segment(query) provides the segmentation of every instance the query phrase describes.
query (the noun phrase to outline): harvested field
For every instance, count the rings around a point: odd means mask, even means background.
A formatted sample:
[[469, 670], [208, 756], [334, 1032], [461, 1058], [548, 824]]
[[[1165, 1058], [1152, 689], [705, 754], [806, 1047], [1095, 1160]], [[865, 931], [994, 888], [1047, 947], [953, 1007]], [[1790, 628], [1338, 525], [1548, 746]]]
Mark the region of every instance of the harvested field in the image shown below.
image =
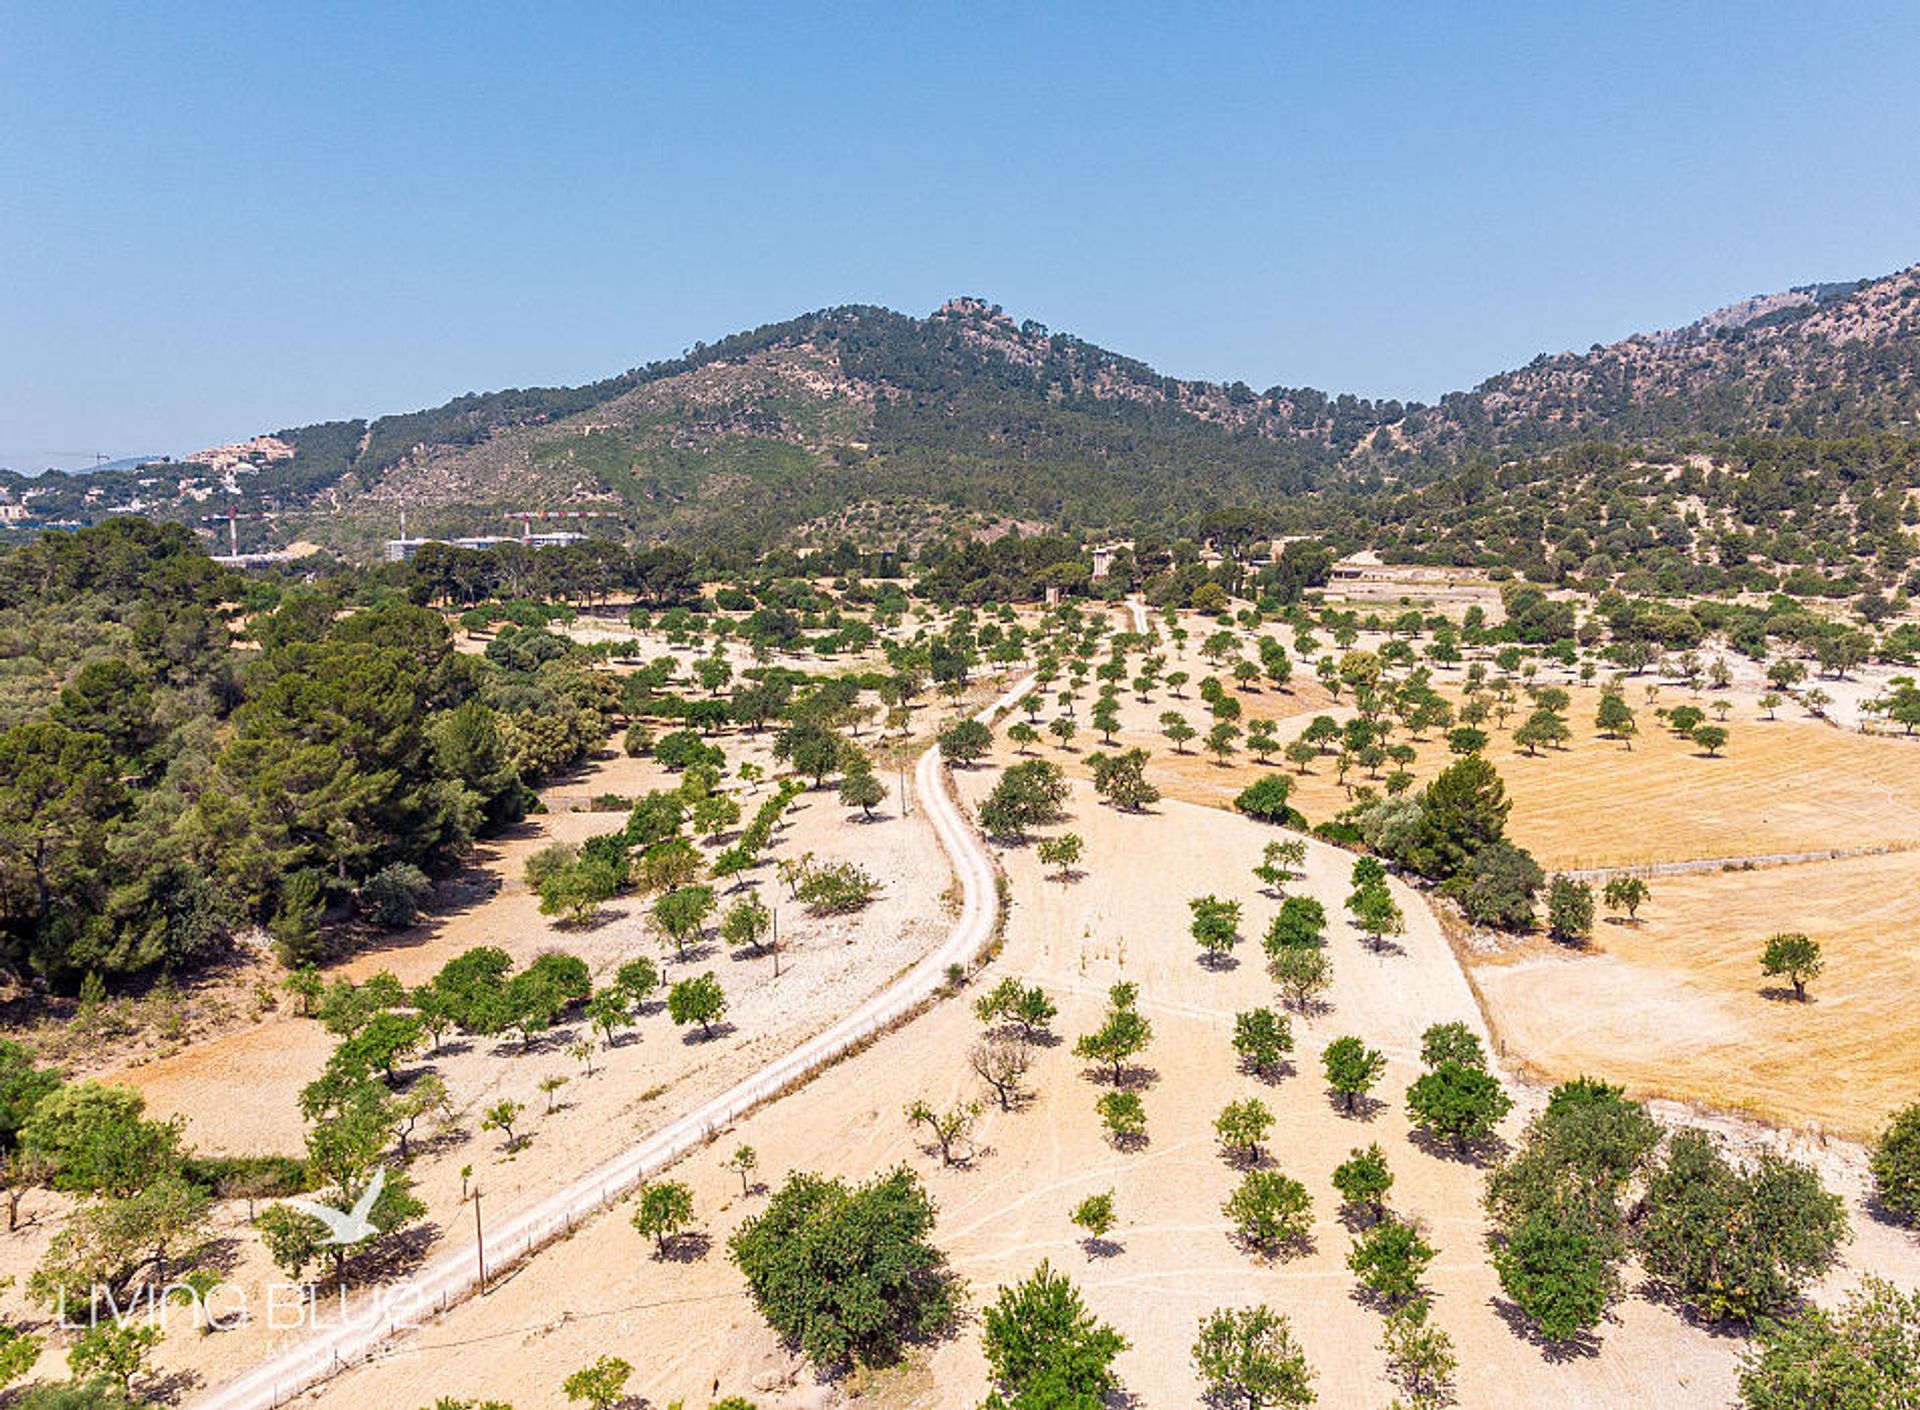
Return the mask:
[[[1920, 895], [1920, 852], [1809, 864], [1660, 878], [1638, 924], [1603, 919], [1585, 952], [1534, 942], [1511, 954], [1475, 960], [1475, 978], [1499, 1035], [1528, 1068], [1553, 1081], [1598, 1071], [1637, 1090], [1865, 1140], [1878, 1134], [1891, 1113], [1920, 1093], [1920, 1013], [1911, 1000], [1920, 987], [1920, 935], [1915, 932], [1914, 898]], [[1767, 934], [1801, 928], [1819, 938], [1827, 965], [1802, 1005], [1783, 981], [1762, 978], [1757, 956]]]
[[[1714, 759], [1660, 726], [1640, 701], [1641, 733], [1631, 748], [1597, 735], [1591, 723], [1598, 689], [1574, 687], [1569, 719], [1575, 736], [1567, 747], [1528, 755], [1498, 729], [1487, 752], [1515, 801], [1509, 831], [1551, 871], [1633, 866], [1680, 860], [1920, 844], [1920, 747], [1899, 739], [1869, 737], [1785, 713], [1771, 721], [1751, 700], [1737, 699], [1727, 721], [1732, 737], [1723, 755]], [[1156, 747], [1153, 775], [1171, 795], [1224, 804], [1258, 769], [1243, 751], [1227, 769], [1203, 754], [1173, 755], [1153, 722], [1167, 705], [1158, 699], [1128, 721], [1132, 735], [1117, 741]], [[1317, 684], [1242, 695], [1247, 717], [1281, 719], [1280, 740], [1291, 740], [1315, 713], [1345, 715]], [[1348, 806], [1329, 756], [1295, 777], [1296, 804], [1316, 823]], [[1453, 760], [1442, 739], [1429, 734], [1410, 770], [1423, 782]], [[1205, 705], [1189, 699], [1184, 710], [1196, 725], [1204, 721]], [[1276, 756], [1272, 767], [1295, 772]], [[1349, 781], [1369, 782], [1356, 770]]]

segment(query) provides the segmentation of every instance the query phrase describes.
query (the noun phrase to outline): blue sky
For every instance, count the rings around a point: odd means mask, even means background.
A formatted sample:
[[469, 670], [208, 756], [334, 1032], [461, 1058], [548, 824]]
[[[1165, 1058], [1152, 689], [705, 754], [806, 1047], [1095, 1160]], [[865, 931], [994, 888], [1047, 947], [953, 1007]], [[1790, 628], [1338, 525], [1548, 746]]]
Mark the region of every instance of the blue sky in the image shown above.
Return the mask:
[[1673, 323], [1752, 292], [1889, 271], [1920, 260], [1920, 6], [1803, 4], [837, 5], [110, 5], [0, 0], [0, 465], [84, 464], [57, 452], [172, 452], [316, 419], [414, 409], [472, 389], [587, 380], [815, 306], [873, 301], [918, 314], [963, 291], [1141, 358], [1168, 373], [1428, 399], [1533, 356]]

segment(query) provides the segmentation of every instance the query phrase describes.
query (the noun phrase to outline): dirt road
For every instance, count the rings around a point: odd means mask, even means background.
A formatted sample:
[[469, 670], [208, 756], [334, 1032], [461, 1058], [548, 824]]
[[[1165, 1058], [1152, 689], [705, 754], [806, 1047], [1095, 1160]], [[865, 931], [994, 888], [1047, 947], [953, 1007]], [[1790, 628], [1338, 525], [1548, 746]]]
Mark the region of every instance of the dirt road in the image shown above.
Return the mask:
[[[486, 1263], [495, 1270], [571, 1233], [574, 1225], [707, 1140], [717, 1131], [820, 1070], [915, 1009], [944, 983], [948, 966], [974, 961], [994, 933], [999, 907], [992, 861], [946, 788], [937, 745], [924, 753], [915, 768], [918, 794], [963, 888], [960, 914], [946, 941], [893, 984], [830, 1028], [705, 1103], [485, 1235]], [[322, 1328], [245, 1374], [210, 1391], [193, 1402], [198, 1410], [272, 1410], [299, 1392], [369, 1357], [393, 1334], [479, 1290], [485, 1274], [473, 1241], [444, 1248], [413, 1276], [392, 1287], [365, 1313]], [[1031, 686], [1025, 677], [978, 714], [987, 719], [1012, 706]]]

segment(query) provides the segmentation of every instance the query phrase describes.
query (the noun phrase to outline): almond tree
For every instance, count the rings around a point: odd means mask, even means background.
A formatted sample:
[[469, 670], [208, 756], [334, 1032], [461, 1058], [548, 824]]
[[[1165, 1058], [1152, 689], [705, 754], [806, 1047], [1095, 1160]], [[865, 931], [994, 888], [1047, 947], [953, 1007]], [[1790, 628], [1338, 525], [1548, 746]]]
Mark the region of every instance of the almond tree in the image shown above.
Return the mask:
[[978, 1040], [969, 1048], [968, 1061], [973, 1071], [994, 1090], [1002, 1110], [1011, 1110], [1014, 1099], [1018, 1096], [1021, 1080], [1030, 1068], [1032, 1060], [1032, 1046], [1022, 1036], [998, 1032]]

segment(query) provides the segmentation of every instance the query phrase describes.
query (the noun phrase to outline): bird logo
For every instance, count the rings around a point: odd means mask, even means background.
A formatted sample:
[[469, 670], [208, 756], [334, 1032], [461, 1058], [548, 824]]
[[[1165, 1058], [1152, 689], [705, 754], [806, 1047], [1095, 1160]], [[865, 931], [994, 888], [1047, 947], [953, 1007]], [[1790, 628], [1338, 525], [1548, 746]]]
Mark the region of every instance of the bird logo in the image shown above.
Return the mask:
[[350, 1246], [364, 1241], [378, 1232], [370, 1218], [371, 1211], [383, 1190], [386, 1170], [380, 1166], [371, 1182], [350, 1210], [345, 1212], [306, 1198], [291, 1198], [286, 1202], [302, 1213], [318, 1220], [328, 1228], [328, 1237], [320, 1241], [324, 1245]]

